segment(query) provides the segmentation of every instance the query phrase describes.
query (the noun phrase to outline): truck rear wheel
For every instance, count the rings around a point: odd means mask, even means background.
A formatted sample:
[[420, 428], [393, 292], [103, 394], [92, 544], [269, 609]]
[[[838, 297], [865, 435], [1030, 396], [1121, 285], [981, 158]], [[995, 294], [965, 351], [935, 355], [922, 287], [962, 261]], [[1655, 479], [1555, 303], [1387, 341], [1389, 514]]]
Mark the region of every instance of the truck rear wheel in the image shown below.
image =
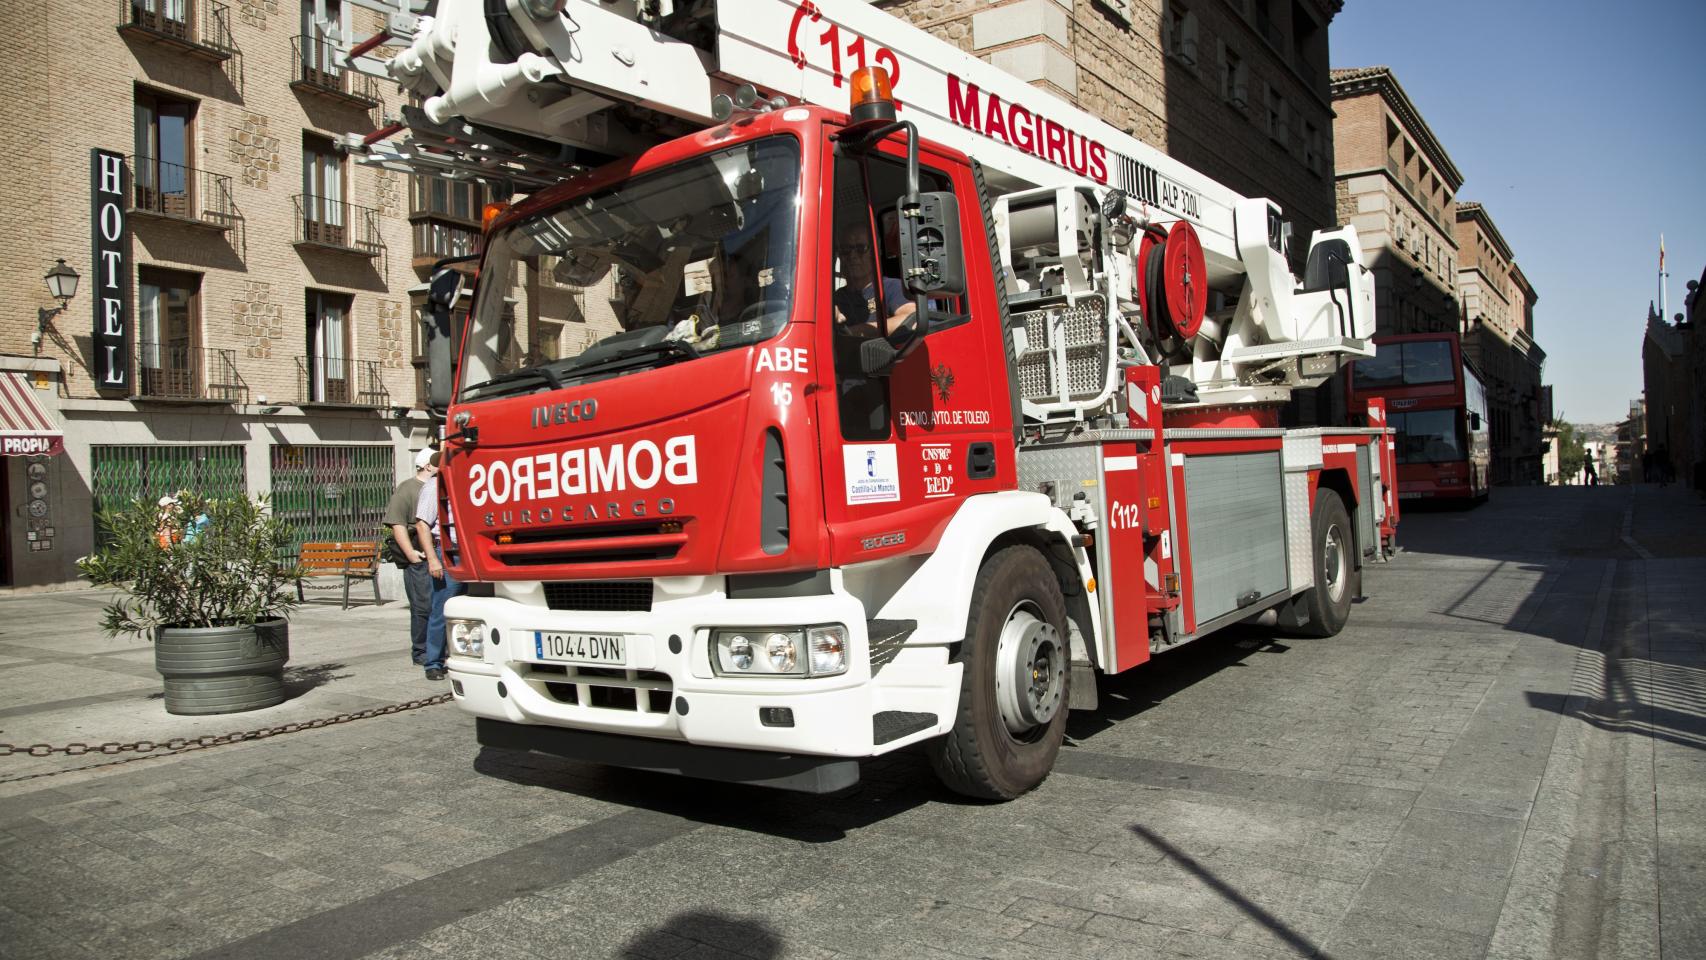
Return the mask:
[[1316, 494], [1311, 517], [1315, 584], [1305, 596], [1306, 621], [1301, 629], [1307, 636], [1330, 637], [1339, 633], [1348, 620], [1356, 579], [1360, 574], [1356, 569], [1355, 539], [1348, 513], [1340, 495], [1331, 489], [1321, 488]]
[[1011, 545], [986, 560], [974, 586], [967, 629], [960, 656], [965, 668], [953, 730], [930, 743], [930, 762], [943, 783], [957, 793], [984, 799], [1012, 799], [1036, 787], [1050, 772], [1064, 738], [1070, 678], [1070, 651], [1062, 591], [1047, 560], [1035, 548]]

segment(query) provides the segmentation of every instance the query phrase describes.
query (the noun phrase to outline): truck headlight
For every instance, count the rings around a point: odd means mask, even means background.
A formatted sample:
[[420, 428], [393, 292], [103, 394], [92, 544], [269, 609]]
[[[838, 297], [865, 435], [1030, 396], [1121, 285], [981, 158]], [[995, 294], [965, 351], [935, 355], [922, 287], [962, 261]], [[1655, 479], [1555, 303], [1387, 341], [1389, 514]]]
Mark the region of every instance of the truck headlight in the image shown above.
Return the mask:
[[455, 619], [446, 618], [446, 627], [448, 652], [453, 656], [475, 659], [483, 659], [483, 638], [484, 622], [479, 620]]
[[711, 658], [714, 671], [719, 676], [786, 677], [826, 676], [844, 673], [847, 668], [847, 632], [841, 624], [809, 627], [757, 628], [717, 628], [712, 631]]

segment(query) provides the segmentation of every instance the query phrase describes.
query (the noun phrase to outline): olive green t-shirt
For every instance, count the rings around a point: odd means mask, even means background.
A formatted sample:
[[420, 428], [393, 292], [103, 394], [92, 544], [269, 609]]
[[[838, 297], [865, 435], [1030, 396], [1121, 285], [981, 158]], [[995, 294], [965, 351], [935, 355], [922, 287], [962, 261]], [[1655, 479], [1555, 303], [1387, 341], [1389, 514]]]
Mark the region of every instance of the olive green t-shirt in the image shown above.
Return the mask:
[[401, 524], [407, 528], [409, 541], [416, 551], [424, 554], [426, 552], [421, 545], [414, 525], [417, 502], [424, 483], [419, 478], [411, 477], [400, 483], [387, 503], [382, 520], [385, 540], [392, 540], [392, 525]]

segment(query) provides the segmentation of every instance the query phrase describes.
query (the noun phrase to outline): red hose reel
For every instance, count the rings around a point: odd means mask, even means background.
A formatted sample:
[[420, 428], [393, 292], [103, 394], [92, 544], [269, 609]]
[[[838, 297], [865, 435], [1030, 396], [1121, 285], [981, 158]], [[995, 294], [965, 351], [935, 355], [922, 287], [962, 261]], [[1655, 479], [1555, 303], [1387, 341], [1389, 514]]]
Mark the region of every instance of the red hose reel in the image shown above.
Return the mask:
[[1137, 259], [1138, 296], [1145, 320], [1158, 338], [1173, 335], [1184, 341], [1197, 335], [1205, 315], [1209, 290], [1205, 259], [1199, 237], [1189, 222], [1177, 221], [1167, 231], [1153, 224], [1146, 229], [1140, 243]]

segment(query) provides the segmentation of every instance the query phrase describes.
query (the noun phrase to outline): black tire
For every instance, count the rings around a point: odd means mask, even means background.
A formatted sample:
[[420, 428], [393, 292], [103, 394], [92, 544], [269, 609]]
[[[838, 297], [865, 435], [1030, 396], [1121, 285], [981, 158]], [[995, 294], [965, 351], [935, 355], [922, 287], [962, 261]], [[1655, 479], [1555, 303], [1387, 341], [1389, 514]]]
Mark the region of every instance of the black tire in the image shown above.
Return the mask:
[[[1050, 773], [1064, 738], [1070, 690], [1070, 651], [1064, 601], [1058, 581], [1043, 555], [1030, 546], [1009, 546], [987, 559], [974, 586], [965, 637], [959, 656], [965, 668], [953, 730], [929, 743], [929, 758], [939, 778], [951, 790], [970, 797], [993, 800], [1013, 799], [1038, 786]], [[1008, 704], [1025, 699], [1029, 705], [1003, 707], [1003, 693], [996, 688], [1003, 636], [1010, 624], [1027, 639], [1017, 641], [1020, 650], [1038, 644], [1053, 648], [1031, 659], [1031, 664], [1044, 664], [1041, 683], [1032, 669], [1030, 686], [1018, 693], [1007, 689]], [[1017, 733], [1009, 725], [1014, 711], [1043, 717], [1043, 721]]]
[[1343, 501], [1337, 492], [1321, 487], [1314, 499], [1311, 522], [1315, 584], [1305, 596], [1306, 621], [1301, 630], [1305, 635], [1324, 638], [1337, 635], [1348, 621], [1352, 599], [1360, 590], [1354, 529]]

